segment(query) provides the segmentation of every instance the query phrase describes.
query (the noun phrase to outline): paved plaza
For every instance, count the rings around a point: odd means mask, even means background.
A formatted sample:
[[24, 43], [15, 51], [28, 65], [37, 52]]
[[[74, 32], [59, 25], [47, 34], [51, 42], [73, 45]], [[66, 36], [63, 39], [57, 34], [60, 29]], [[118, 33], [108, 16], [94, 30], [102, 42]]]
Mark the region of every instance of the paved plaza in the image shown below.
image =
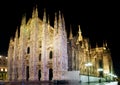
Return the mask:
[[86, 82], [82, 83], [76, 83], [74, 82], [75, 83], [70, 83], [62, 84], [64, 83], [59, 84], [58, 82], [58, 84], [51, 82], [6, 82], [0, 81], [0, 85], [119, 85], [118, 82], [109, 82], [95, 83], [84, 83]]

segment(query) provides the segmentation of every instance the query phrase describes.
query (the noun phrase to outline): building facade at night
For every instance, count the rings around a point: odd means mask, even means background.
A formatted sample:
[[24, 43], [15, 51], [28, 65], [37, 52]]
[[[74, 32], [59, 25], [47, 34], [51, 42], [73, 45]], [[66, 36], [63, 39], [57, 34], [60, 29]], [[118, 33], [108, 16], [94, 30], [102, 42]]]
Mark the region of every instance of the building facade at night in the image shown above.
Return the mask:
[[[58, 14], [55, 14], [54, 26], [52, 27], [50, 23], [49, 17], [46, 16], [46, 12], [44, 12], [43, 19], [42, 21], [38, 16], [38, 11], [36, 7], [35, 9], [33, 9], [32, 17], [27, 21], [26, 20], [26, 16], [23, 16], [21, 23], [20, 29], [17, 28], [16, 32], [15, 37], [10, 39], [9, 47], [8, 52], [8, 80], [12, 81], [19, 80], [17, 81], [26, 80], [34, 81], [43, 80], [65, 80], [66, 78], [65, 73], [68, 71], [80, 71], [80, 75], [87, 75], [87, 66], [84, 65], [89, 62], [93, 63], [92, 64], [90, 68], [90, 75], [93, 76], [104, 76], [104, 71], [108, 72], [106, 73], [110, 73], [113, 71], [112, 62], [109, 49], [108, 50], [107, 45], [103, 44], [103, 47], [90, 48], [90, 44], [88, 39], [84, 38], [83, 38], [80, 27], [79, 25], [79, 29], [77, 37], [72, 35], [72, 30], [70, 31], [69, 38], [67, 38], [67, 34], [66, 32], [64, 16], [59, 12]], [[98, 71], [99, 68], [103, 69], [102, 73]]]
[[[96, 47], [92, 48], [91, 49], [91, 45], [90, 42], [88, 38], [83, 38], [82, 34], [81, 36], [80, 25], [79, 28], [78, 35], [73, 37], [72, 31], [70, 31], [70, 33], [68, 43], [68, 57], [69, 55], [68, 60], [69, 58], [68, 63], [68, 65], [69, 69], [67, 69], [71, 71], [74, 70], [78, 70], [80, 71], [80, 75], [84, 75], [96, 77], [102, 77], [106, 78], [107, 76], [107, 79], [111, 79], [110, 78], [109, 74], [114, 74], [113, 63], [111, 58], [111, 54], [110, 50], [107, 46], [107, 43], [105, 42], [104, 41], [102, 46], [98, 46], [96, 43]], [[91, 64], [89, 68], [88, 64]], [[88, 73], [89, 70], [89, 75]]]
[[0, 80], [6, 80], [7, 78], [7, 57], [2, 55], [0, 55]]

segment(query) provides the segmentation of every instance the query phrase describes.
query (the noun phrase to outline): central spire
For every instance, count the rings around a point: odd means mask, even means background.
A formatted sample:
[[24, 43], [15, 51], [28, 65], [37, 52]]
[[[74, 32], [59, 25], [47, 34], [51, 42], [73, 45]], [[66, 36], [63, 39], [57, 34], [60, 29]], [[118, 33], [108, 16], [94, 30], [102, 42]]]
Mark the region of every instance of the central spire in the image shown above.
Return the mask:
[[32, 18], [37, 17], [38, 17], [38, 10], [37, 5], [33, 8], [32, 17]]

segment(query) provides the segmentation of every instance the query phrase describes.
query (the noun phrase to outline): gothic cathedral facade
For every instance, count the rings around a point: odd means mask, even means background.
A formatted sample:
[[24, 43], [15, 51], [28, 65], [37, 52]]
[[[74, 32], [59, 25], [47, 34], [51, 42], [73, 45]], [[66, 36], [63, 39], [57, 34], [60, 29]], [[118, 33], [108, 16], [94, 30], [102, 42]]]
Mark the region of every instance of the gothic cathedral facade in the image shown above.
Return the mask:
[[[94, 63], [93, 64], [92, 68], [91, 66], [90, 74], [93, 76], [99, 76], [97, 69], [100, 67], [109, 72], [111, 71], [110, 69], [112, 61], [111, 61], [110, 57], [110, 53], [103, 49], [105, 46], [101, 48], [97, 47], [95, 49], [91, 49], [88, 42], [88, 39], [84, 39], [82, 36], [80, 26], [79, 27], [78, 35], [74, 37], [73, 38], [72, 31], [71, 29], [69, 39], [67, 38], [67, 34], [66, 32], [64, 16], [63, 16], [60, 11], [58, 14], [55, 14], [54, 24], [53, 28], [50, 24], [50, 21], [48, 17], [46, 17], [46, 13], [44, 10], [43, 20], [41, 20], [38, 16], [38, 11], [36, 7], [33, 11], [32, 16], [28, 21], [27, 23], [26, 18], [26, 16], [23, 16], [20, 27], [20, 29], [17, 28], [16, 32], [15, 37], [10, 39], [10, 41], [8, 51], [8, 80], [12, 81], [19, 80], [17, 81], [26, 80], [34, 81], [43, 80], [62, 80], [66, 79], [66, 76], [64, 76], [65, 72], [70, 71], [76, 70], [80, 71], [80, 74], [86, 75], [87, 73], [87, 68], [85, 67], [85, 63], [90, 62]], [[98, 61], [102, 61], [100, 62], [98, 64]]]

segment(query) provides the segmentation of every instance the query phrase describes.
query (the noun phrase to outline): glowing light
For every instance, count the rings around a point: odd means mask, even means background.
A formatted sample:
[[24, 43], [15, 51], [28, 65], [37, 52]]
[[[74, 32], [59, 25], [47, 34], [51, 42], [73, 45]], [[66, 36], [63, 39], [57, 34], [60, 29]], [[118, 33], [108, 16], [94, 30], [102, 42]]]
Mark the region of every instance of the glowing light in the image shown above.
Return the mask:
[[105, 49], [107, 48], [103, 47], [104, 50], [107, 50]]
[[92, 66], [92, 63], [88, 62], [90, 63], [86, 63], [85, 66]]
[[99, 68], [98, 71], [103, 71], [103, 69], [101, 68]]
[[5, 67], [5, 72], [7, 72], [7, 69]]
[[3, 71], [3, 68], [1, 68], [1, 71]]

